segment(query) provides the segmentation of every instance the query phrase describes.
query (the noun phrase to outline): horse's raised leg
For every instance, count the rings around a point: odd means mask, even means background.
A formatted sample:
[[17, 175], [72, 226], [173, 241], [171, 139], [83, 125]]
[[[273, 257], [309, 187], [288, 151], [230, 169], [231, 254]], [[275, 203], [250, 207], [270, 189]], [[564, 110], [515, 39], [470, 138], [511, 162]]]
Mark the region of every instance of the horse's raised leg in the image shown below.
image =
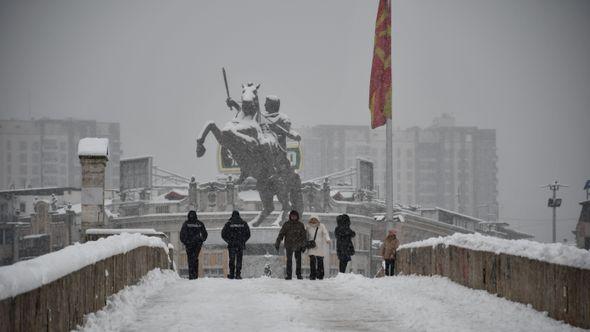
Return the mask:
[[199, 138], [197, 140], [197, 146], [196, 151], [197, 157], [202, 157], [205, 153], [206, 152], [206, 148], [204, 147], [204, 143], [207, 136], [209, 132], [212, 132], [214, 136], [219, 143], [221, 145], [222, 145], [221, 134], [221, 132], [214, 122], [208, 122], [205, 126], [201, 133]]
[[301, 180], [298, 174], [294, 173], [290, 176], [289, 186], [290, 190], [289, 191], [289, 196], [291, 205], [293, 209], [297, 211], [302, 215], [304, 211], [303, 197], [301, 189]]

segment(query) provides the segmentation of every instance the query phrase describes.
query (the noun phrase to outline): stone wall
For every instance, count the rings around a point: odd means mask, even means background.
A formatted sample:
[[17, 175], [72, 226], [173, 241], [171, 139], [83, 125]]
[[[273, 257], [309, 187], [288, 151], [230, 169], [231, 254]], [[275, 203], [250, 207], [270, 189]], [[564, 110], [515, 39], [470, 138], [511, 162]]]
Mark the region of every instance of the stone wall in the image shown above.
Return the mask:
[[403, 248], [397, 252], [397, 269], [400, 274], [437, 275], [447, 277], [457, 283], [471, 288], [484, 290], [512, 301], [529, 304], [537, 310], [547, 312], [549, 316], [555, 319], [564, 321], [572, 325], [584, 328], [590, 328], [590, 289], [587, 284], [590, 279], [590, 270], [583, 269], [549, 263], [517, 256], [472, 250], [454, 246], [439, 245], [435, 247]]
[[102, 309], [106, 304], [107, 297], [130, 285], [137, 283], [146, 273], [155, 268], [168, 269], [168, 254], [160, 247], [140, 247], [126, 253], [113, 256], [83, 268], [43, 286], [25, 293], [0, 301], [0, 331], [70, 331], [83, 323], [84, 315]]

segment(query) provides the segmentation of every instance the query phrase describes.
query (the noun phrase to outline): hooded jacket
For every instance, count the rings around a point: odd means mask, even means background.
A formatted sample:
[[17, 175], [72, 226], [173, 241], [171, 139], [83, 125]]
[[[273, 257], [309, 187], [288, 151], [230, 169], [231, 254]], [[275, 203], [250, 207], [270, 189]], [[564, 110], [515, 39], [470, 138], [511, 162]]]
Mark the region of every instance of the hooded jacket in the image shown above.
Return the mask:
[[197, 215], [195, 210], [190, 210], [187, 216], [187, 220], [183, 224], [180, 233], [180, 241], [185, 245], [186, 249], [194, 249], [200, 247], [207, 240], [208, 234], [204, 224], [198, 220]]
[[221, 233], [222, 239], [228, 244], [228, 248], [238, 248], [245, 249], [245, 244], [250, 237], [250, 229], [248, 225], [240, 216], [238, 211], [233, 211], [230, 219], [224, 226]]
[[392, 260], [396, 258], [396, 251], [399, 246], [399, 240], [397, 239], [395, 234], [388, 234], [383, 243], [380, 249], [381, 255], [382, 256], [384, 260]]
[[337, 248], [337, 254], [339, 258], [343, 258], [354, 255], [355, 251], [352, 239], [356, 234], [350, 227], [350, 219], [348, 215], [342, 214], [337, 217], [337, 226], [335, 229], [335, 235], [337, 242], [336, 246]]
[[296, 217], [296, 220], [291, 220], [291, 218], [283, 224], [276, 240], [275, 247], [278, 248], [284, 237], [285, 244], [285, 248], [289, 250], [301, 250], [305, 246], [306, 236], [306, 232], [305, 227], [303, 223], [299, 221], [299, 214], [295, 211], [291, 211], [290, 216], [295, 213]]
[[[330, 237], [325, 225], [320, 222], [318, 216], [312, 216], [305, 227], [307, 232], [307, 237], [308, 241], [314, 240], [314, 235], [316, 236], [315, 240], [316, 244], [316, 248], [311, 248], [307, 250], [307, 254], [310, 255], [323, 257], [328, 253]], [[312, 221], [315, 219], [317, 222]], [[317, 230], [317, 236], [316, 233], [316, 228]]]

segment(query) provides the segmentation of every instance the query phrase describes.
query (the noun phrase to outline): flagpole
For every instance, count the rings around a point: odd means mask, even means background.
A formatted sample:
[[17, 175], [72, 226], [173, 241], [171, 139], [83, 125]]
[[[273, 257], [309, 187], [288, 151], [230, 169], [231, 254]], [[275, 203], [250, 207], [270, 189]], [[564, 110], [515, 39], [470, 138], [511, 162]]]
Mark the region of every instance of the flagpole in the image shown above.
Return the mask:
[[392, 128], [391, 119], [387, 117], [386, 124], [386, 184], [386, 214], [387, 230], [391, 229], [391, 223], [393, 220], [393, 163], [392, 154], [393, 156]]
[[[387, 224], [386, 228], [388, 229], [392, 228], [393, 216], [393, 133], [391, 121], [392, 115], [390, 112], [390, 116], [386, 120], [386, 187], [387, 185], [386, 192], [386, 216]], [[391, 2], [392, 1], [388, 0], [387, 7], [389, 12], [389, 16], [391, 19]], [[392, 83], [389, 88], [391, 92], [391, 105], [393, 102]], [[391, 25], [389, 25], [389, 29], [391, 29]], [[390, 110], [393, 112], [393, 109]]]

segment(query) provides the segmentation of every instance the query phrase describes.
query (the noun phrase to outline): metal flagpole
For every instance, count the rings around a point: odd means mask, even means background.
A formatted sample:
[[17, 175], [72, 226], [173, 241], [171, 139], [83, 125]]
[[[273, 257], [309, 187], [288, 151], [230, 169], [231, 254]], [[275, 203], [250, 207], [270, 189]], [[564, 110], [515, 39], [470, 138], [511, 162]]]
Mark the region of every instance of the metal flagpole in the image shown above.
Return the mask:
[[393, 161], [392, 157], [393, 153], [392, 130], [391, 118], [387, 118], [386, 123], [386, 185], [386, 214], [387, 230], [391, 229], [393, 218]]

